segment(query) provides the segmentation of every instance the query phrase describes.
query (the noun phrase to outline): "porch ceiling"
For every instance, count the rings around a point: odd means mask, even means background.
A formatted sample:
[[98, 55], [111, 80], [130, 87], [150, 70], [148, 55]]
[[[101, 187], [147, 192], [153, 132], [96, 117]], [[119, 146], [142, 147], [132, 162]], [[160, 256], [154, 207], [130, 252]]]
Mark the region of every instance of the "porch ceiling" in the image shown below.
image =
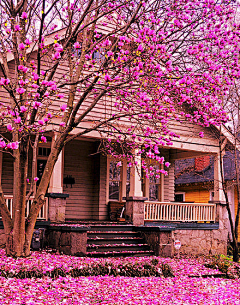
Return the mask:
[[169, 157], [171, 161], [182, 159], [193, 158], [205, 155], [209, 155], [214, 153], [215, 152], [211, 152], [207, 151], [208, 152], [198, 151], [183, 150], [177, 149], [170, 149], [169, 153]]

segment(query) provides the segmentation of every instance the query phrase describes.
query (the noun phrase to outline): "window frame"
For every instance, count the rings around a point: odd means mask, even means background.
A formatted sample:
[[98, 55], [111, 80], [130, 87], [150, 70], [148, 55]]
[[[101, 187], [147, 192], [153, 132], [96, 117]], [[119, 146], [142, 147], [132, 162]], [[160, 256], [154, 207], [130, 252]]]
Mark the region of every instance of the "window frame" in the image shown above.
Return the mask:
[[[149, 188], [151, 183], [149, 178], [146, 178], [145, 173], [142, 178], [143, 184], [142, 182], [143, 189], [142, 187], [143, 197], [148, 197], [147, 201], [156, 202], [164, 202], [164, 174], [160, 173], [159, 183], [155, 185], [157, 185], [159, 186], [158, 189], [158, 199], [156, 200], [150, 200], [149, 195]], [[159, 165], [159, 169], [163, 169], [163, 164], [155, 163], [152, 165]]]
[[124, 185], [126, 186], [127, 184], [127, 161], [125, 160], [121, 160], [122, 164], [121, 168], [120, 169], [119, 191], [119, 199], [110, 199], [109, 196], [109, 192], [110, 174], [110, 164], [111, 162], [115, 162], [117, 161], [113, 158], [109, 156], [107, 158], [107, 173], [106, 192], [106, 200], [107, 204], [109, 201], [123, 202], [127, 201], [126, 200], [122, 198], [126, 198], [126, 187], [123, 187]]
[[[174, 195], [174, 199], [175, 201], [175, 196], [178, 195], [183, 195], [183, 201], [181, 202], [185, 202], [185, 196], [186, 192], [175, 192]], [[178, 202], [180, 201], [176, 201], [174, 202]]]

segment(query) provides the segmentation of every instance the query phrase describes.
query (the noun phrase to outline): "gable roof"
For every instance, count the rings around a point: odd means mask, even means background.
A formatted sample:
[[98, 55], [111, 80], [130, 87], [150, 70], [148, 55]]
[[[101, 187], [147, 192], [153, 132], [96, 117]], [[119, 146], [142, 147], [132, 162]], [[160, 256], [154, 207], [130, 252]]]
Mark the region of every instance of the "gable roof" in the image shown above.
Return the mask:
[[[175, 184], [177, 185], [197, 183], [210, 182], [214, 181], [214, 157], [210, 155], [210, 161], [209, 165], [201, 171], [197, 171], [195, 167], [195, 158], [188, 159], [182, 160], [175, 160]], [[234, 162], [234, 157], [233, 152], [227, 151], [223, 158], [224, 176], [225, 180], [230, 181], [234, 180], [236, 178], [236, 174]]]

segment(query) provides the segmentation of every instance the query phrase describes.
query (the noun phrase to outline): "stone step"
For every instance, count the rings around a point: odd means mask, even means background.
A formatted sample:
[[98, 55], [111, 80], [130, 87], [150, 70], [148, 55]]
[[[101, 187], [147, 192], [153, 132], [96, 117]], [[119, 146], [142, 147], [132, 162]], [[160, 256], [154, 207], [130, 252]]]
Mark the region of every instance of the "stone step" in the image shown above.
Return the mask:
[[144, 251], [149, 250], [149, 246], [146, 244], [126, 244], [122, 243], [124, 244], [101, 244], [87, 245], [87, 252], [96, 252], [94, 251], [101, 252], [111, 252], [118, 251], [116, 252], [129, 251]]
[[149, 250], [143, 251], [139, 250], [137, 251], [123, 251], [101, 252], [96, 251], [92, 252], [87, 252], [86, 255], [90, 257], [125, 257], [129, 256], [129, 257], [133, 256], [138, 257], [148, 256], [152, 256], [154, 255], [154, 251]]
[[104, 225], [93, 224], [95, 225], [90, 225], [89, 232], [94, 231], [122, 231], [120, 232], [127, 231], [134, 231], [134, 226], [132, 225], [127, 225], [129, 224], [124, 225], [120, 225], [116, 224], [112, 225], [108, 225], [102, 224]]
[[139, 237], [142, 235], [138, 232], [128, 231], [88, 231], [87, 234], [88, 238], [114, 238], [131, 237]]
[[142, 244], [144, 243], [144, 239], [140, 237], [114, 237], [104, 238], [100, 237], [90, 238], [88, 236], [87, 243], [88, 245], [93, 244], [113, 244], [123, 244], [121, 243], [130, 244]]

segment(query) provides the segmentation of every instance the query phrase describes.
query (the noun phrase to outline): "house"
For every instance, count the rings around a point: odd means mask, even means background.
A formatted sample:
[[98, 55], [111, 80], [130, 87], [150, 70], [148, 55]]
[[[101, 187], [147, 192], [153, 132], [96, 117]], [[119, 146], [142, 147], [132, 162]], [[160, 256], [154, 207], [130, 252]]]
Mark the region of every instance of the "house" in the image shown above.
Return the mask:
[[[198, 157], [184, 160], [177, 160], [175, 163], [175, 201], [180, 202], [197, 202], [201, 203], [214, 201], [214, 162], [213, 157], [209, 155], [209, 156]], [[237, 199], [236, 178], [236, 173], [234, 161], [234, 154], [230, 151], [226, 151], [226, 152], [223, 158], [223, 165], [224, 179], [227, 186], [227, 193], [233, 219], [235, 222], [235, 217], [237, 210], [238, 203]], [[240, 241], [240, 237], [238, 235], [238, 241]], [[240, 234], [240, 226], [238, 230]]]
[[[58, 233], [65, 230], [63, 225], [59, 226], [56, 224], [89, 221], [109, 221], [109, 201], [124, 207], [126, 220], [132, 224], [135, 230], [141, 233], [156, 254], [173, 255], [173, 240], [180, 240], [182, 244], [181, 252], [190, 254], [226, 253], [228, 233], [228, 219], [224, 203], [220, 178], [220, 160], [218, 139], [220, 135], [226, 138], [226, 143], [231, 143], [231, 135], [224, 127], [220, 128], [202, 127], [188, 121], [179, 121], [170, 119], [167, 127], [175, 133], [176, 129], [180, 137], [173, 140], [171, 146], [159, 147], [160, 155], [170, 163], [167, 177], [162, 173], [159, 179], [150, 179], [141, 174], [141, 156], [135, 156], [136, 167], [128, 168], [127, 160], [122, 160], [122, 165], [118, 168], [115, 161], [109, 156], [105, 156], [98, 153], [98, 148], [101, 142], [101, 136], [99, 132], [93, 131], [84, 136], [78, 137], [67, 143], [59, 156], [54, 168], [48, 190], [46, 204], [40, 212], [38, 226], [42, 226], [44, 221], [50, 221]], [[178, 202], [174, 202], [175, 194], [175, 183], [174, 164], [176, 160], [208, 155], [212, 155], [214, 166], [214, 202], [193, 203], [185, 204]], [[13, 156], [0, 151], [0, 177], [2, 187], [10, 212], [12, 212], [12, 200], [14, 191], [13, 178]], [[97, 121], [103, 117], [111, 116], [114, 110], [113, 101], [107, 98], [103, 98], [97, 107], [91, 110], [84, 121], [72, 131], [71, 135], [77, 134], [82, 129], [91, 127], [92, 122]], [[57, 133], [55, 126], [59, 125], [60, 121], [57, 117], [48, 128], [46, 135], [48, 142], [38, 144], [36, 168], [37, 177], [41, 178], [51, 147], [51, 141]], [[86, 248], [88, 227], [82, 227], [78, 230], [70, 225], [67, 230], [70, 237], [65, 236], [62, 245], [68, 240], [75, 245], [69, 254], [86, 253]], [[4, 90], [0, 87], [0, 96], [2, 101], [8, 103], [9, 97]], [[64, 99], [57, 99], [53, 101], [54, 108], [64, 103]], [[28, 215], [31, 202], [31, 197], [26, 206], [26, 215]], [[81, 105], [85, 110], [89, 103], [88, 99]], [[13, 61], [9, 54], [9, 66], [13, 67]], [[60, 238], [58, 234], [53, 234], [52, 239]], [[204, 137], [200, 138], [198, 133], [204, 133]], [[29, 168], [29, 176], [31, 177], [32, 168]], [[34, 157], [30, 153], [29, 162]]]

